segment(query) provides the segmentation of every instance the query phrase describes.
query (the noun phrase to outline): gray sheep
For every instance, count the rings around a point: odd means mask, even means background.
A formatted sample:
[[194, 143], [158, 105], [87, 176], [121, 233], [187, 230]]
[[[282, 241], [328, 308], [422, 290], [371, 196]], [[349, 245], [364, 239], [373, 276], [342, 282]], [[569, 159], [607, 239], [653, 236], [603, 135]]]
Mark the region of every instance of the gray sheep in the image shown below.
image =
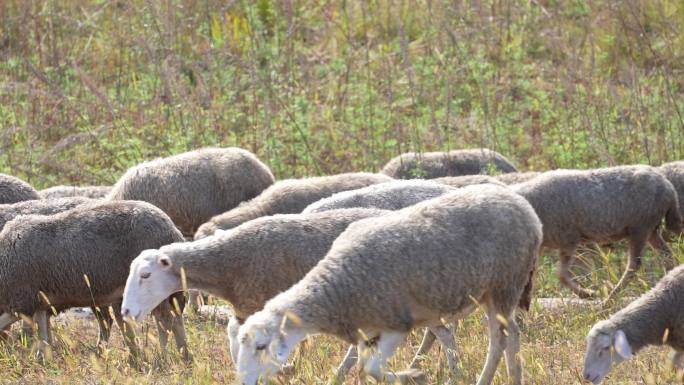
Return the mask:
[[680, 215], [684, 217], [684, 161], [679, 161], [675, 162], [667, 163], [659, 167], [659, 169], [673, 185], [676, 191], [678, 196], [678, 200], [680, 211]]
[[[138, 355], [132, 328], [123, 326], [119, 309], [131, 261], [144, 250], [158, 248], [166, 244], [183, 241], [183, 237], [168, 217], [159, 209], [145, 202], [130, 201], [104, 202], [81, 206], [71, 210], [48, 216], [34, 215], [20, 216], [7, 223], [0, 234], [0, 330], [4, 330], [19, 319], [20, 314], [32, 317], [37, 324], [41, 340], [41, 348], [50, 343], [50, 318], [54, 313], [73, 307], [89, 306], [95, 308], [100, 328], [100, 343], [108, 338], [110, 322], [104, 310], [111, 305], [118, 325], [125, 333], [126, 341], [134, 357]], [[182, 311], [184, 302], [182, 295], [174, 295], [158, 307], [156, 313], [162, 346], [166, 344], [167, 329], [173, 331], [178, 348], [188, 358], [182, 321], [173, 310], [176, 306]]]
[[110, 186], [74, 186], [58, 185], [60, 186], [55, 186], [45, 189], [39, 191], [39, 195], [44, 199], [62, 198], [69, 197], [85, 197], [94, 199], [103, 198], [111, 191], [112, 187]]
[[432, 179], [440, 177], [480, 174], [488, 174], [492, 171], [504, 173], [516, 172], [517, 170], [511, 162], [499, 153], [485, 148], [479, 149], [454, 150], [447, 152], [433, 152], [419, 153], [411, 152], [405, 153], [390, 160], [382, 169], [382, 173], [397, 179], [412, 179], [417, 178]]
[[12, 204], [8, 204], [0, 205], [0, 231], [6, 223], [20, 215], [28, 215], [32, 214], [43, 215], [50, 215], [69, 210], [85, 204], [93, 202], [93, 200], [85, 197], [73, 197], [69, 198], [42, 199], [25, 201]]
[[[231, 356], [236, 364], [238, 351], [237, 330], [247, 317], [261, 309], [268, 300], [296, 283], [325, 256], [333, 242], [352, 222], [389, 213], [384, 210], [355, 208], [329, 211], [311, 214], [283, 214], [255, 219], [224, 233], [193, 242], [168, 245], [156, 250], [145, 251], [133, 262], [124, 296], [122, 311], [125, 316], [141, 320], [162, 300], [175, 292], [182, 290], [181, 268], [186, 276], [187, 289], [199, 289], [230, 301], [236, 316], [231, 318], [228, 328]], [[338, 369], [338, 380], [342, 379], [353, 364], [356, 354], [352, 349]], [[437, 329], [435, 334], [441, 338], [444, 329]], [[455, 366], [453, 355], [448, 355], [449, 362]]]
[[630, 358], [640, 350], [650, 345], [667, 345], [673, 348], [672, 360], [675, 368], [682, 368], [684, 355], [684, 326], [681, 321], [684, 317], [684, 266], [679, 266], [671, 271], [652, 289], [606, 320], [600, 321], [593, 326], [588, 335], [584, 364], [584, 379], [598, 385], [610, 371], [612, 366]]
[[610, 300], [631, 279], [640, 266], [644, 247], [648, 243], [666, 257], [669, 270], [674, 267], [675, 262], [669, 248], [660, 235], [659, 226], [665, 216], [667, 229], [679, 231], [681, 222], [675, 189], [661, 173], [649, 166], [621, 166], [594, 170], [557, 170], [544, 173], [528, 182], [512, 186], [512, 189], [527, 199], [533, 206], [544, 226], [544, 247], [559, 250], [560, 254], [559, 274], [561, 282], [582, 298], [589, 297], [596, 293], [580, 287], [574, 282], [569, 271], [577, 246], [586, 242], [609, 243], [628, 238], [630, 245], [629, 264], [623, 275], [606, 300]]
[[263, 216], [282, 214], [299, 213], [310, 204], [342, 191], [352, 190], [375, 184], [392, 181], [393, 179], [381, 174], [363, 173], [346, 173], [337, 175], [278, 181], [255, 198], [237, 207], [232, 210], [216, 216], [200, 227], [195, 235], [195, 239], [200, 239], [211, 235], [217, 230], [228, 230], [248, 221]]
[[38, 192], [29, 184], [15, 177], [4, 174], [0, 174], [0, 204], [9, 204], [29, 200], [41, 199]]
[[391, 182], [369, 186], [364, 188], [338, 193], [328, 198], [323, 199], [308, 206], [302, 213], [312, 213], [338, 209], [359, 207], [389, 210], [398, 210], [415, 204], [453, 191], [455, 188], [447, 185], [426, 180], [400, 180]]
[[503, 352], [512, 384], [521, 384], [522, 371], [518, 356], [519, 332], [513, 314], [518, 303], [531, 284], [542, 238], [542, 225], [528, 201], [506, 188], [494, 185], [476, 185], [462, 188], [445, 195], [390, 214], [353, 223], [336, 239], [327, 255], [297, 284], [267, 302], [263, 310], [252, 315], [239, 330], [238, 374], [243, 385], [255, 385], [260, 376], [268, 377], [278, 371], [278, 364], [284, 363], [295, 345], [309, 334], [326, 333], [358, 345], [360, 363], [364, 372], [379, 381], [406, 383], [420, 377], [421, 373], [391, 373], [384, 370], [385, 363], [413, 327], [441, 325], [440, 317], [463, 318], [480, 306], [484, 308], [489, 323], [490, 341], [486, 364], [477, 385], [490, 384]]
[[109, 200], [139, 200], [149, 202], [160, 208], [167, 214], [186, 237], [192, 237], [197, 228], [213, 216], [222, 213], [235, 207], [242, 202], [255, 197], [275, 181], [271, 172], [258, 158], [248, 151], [237, 148], [206, 148], [140, 164], [129, 169], [119, 180], [107, 196]]
[[[485, 175], [465, 175], [463, 176], [457, 176], [436, 178], [430, 180], [434, 182], [447, 185], [455, 188], [459, 188], [471, 185], [483, 184], [487, 184], [506, 185], [494, 177]], [[509, 174], [501, 174], [504, 175], [511, 175]]]
[[517, 184], [526, 182], [540, 175], [542, 172], [532, 171], [528, 171], [526, 172], [519, 172], [507, 173], [494, 176], [495, 179], [507, 185]]

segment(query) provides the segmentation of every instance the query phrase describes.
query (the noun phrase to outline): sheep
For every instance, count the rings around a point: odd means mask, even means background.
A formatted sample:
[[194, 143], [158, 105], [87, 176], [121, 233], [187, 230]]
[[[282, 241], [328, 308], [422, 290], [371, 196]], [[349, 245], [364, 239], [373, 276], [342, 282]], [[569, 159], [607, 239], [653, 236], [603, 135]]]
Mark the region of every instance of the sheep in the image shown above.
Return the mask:
[[517, 170], [511, 162], [499, 153], [485, 148], [479, 149], [454, 150], [447, 152], [433, 152], [419, 153], [411, 152], [405, 153], [390, 160], [382, 169], [382, 173], [397, 179], [410, 179], [417, 178], [432, 179], [440, 177], [479, 174], [487, 174], [493, 170], [504, 173], [516, 172]]
[[684, 161], [679, 161], [675, 162], [672, 162], [661, 165], [659, 169], [673, 185], [676, 191], [678, 196], [678, 200], [680, 211], [680, 215], [684, 217]]
[[229, 211], [214, 217], [199, 228], [195, 235], [196, 240], [212, 235], [218, 229], [226, 230], [231, 229], [245, 222], [263, 216], [282, 214], [299, 213], [310, 204], [339, 192], [356, 189], [375, 184], [392, 181], [393, 179], [384, 175], [368, 173], [346, 173], [337, 175], [307, 178], [303, 179], [290, 179], [276, 182], [257, 197]]
[[45, 189], [39, 191], [39, 195], [44, 199], [71, 197], [103, 198], [111, 191], [112, 187], [110, 186], [74, 186], [58, 185], [60, 186], [55, 186]]
[[669, 181], [652, 166], [622, 166], [594, 170], [558, 170], [547, 172], [527, 182], [512, 186], [513, 190], [527, 199], [535, 209], [544, 226], [544, 248], [559, 249], [560, 259], [559, 273], [561, 282], [582, 298], [594, 296], [594, 292], [579, 286], [574, 282], [569, 271], [576, 249], [582, 243], [589, 242], [606, 243], [628, 238], [630, 245], [629, 264], [624, 273], [605, 301], [611, 300], [621, 288], [629, 282], [640, 267], [642, 252], [647, 242], [665, 257], [668, 270], [676, 265], [669, 248], [658, 231], [662, 218], [666, 218], [666, 227], [672, 230], [681, 228], [681, 222], [675, 189]]
[[682, 360], [684, 356], [684, 330], [681, 324], [684, 314], [684, 265], [680, 265], [672, 270], [661, 279], [655, 287], [606, 320], [599, 321], [593, 326], [588, 334], [584, 363], [584, 379], [598, 385], [610, 371], [612, 366], [630, 358], [636, 353], [648, 345], [667, 345], [673, 348], [672, 360], [675, 368], [680, 368], [684, 366]]
[[[436, 178], [431, 180], [431, 181], [442, 184], [457, 188], [464, 187], [469, 185], [484, 184], [494, 184], [502, 186], [506, 184], [498, 180], [494, 177], [485, 175], [466, 175], [462, 176], [457, 176]], [[512, 175], [510, 174], [501, 174], [504, 175]]]
[[[186, 288], [200, 289], [231, 302], [235, 313], [228, 326], [229, 342], [232, 360], [237, 363], [237, 331], [241, 323], [250, 315], [262, 309], [267, 300], [296, 283], [325, 256], [333, 241], [354, 221], [389, 213], [384, 210], [355, 208], [329, 211], [311, 214], [283, 214], [255, 219], [228, 231], [193, 242], [168, 245], [156, 250], [146, 250], [133, 261], [123, 300], [122, 315], [140, 321], [161, 301], [182, 288], [181, 268], [186, 278]], [[342, 379], [353, 363], [356, 350], [351, 350], [338, 370], [338, 379]], [[455, 366], [455, 360], [449, 355], [450, 362]], [[435, 332], [440, 335], [441, 329]]]
[[29, 184], [15, 177], [4, 174], [0, 174], [0, 204], [9, 204], [23, 201], [40, 199], [38, 192]]
[[519, 172], [507, 173], [494, 176], [495, 179], [507, 185], [517, 184], [526, 182], [540, 175], [542, 172], [532, 171], [526, 172]]
[[[157, 248], [170, 243], [183, 241], [183, 237], [166, 214], [151, 204], [137, 201], [101, 201], [49, 216], [35, 215], [19, 216], [6, 224], [0, 234], [0, 331], [8, 328], [22, 314], [33, 318], [38, 325], [41, 352], [50, 344], [50, 317], [57, 312], [73, 307], [89, 306], [95, 309], [100, 329], [98, 346], [108, 338], [111, 321], [101, 309], [112, 305], [116, 322], [125, 335], [125, 339], [133, 357], [139, 357], [131, 327], [124, 328], [120, 314], [120, 304], [131, 261], [143, 250]], [[189, 360], [182, 321], [173, 310], [183, 310], [183, 296], [175, 295], [155, 310], [162, 346], [166, 345], [166, 330], [173, 331], [177, 346]]]
[[359, 189], [338, 193], [310, 205], [301, 213], [311, 213], [337, 209], [358, 207], [373, 208], [389, 210], [398, 210], [425, 200], [434, 198], [455, 190], [455, 188], [447, 185], [426, 180], [400, 180], [391, 182], [374, 185]]
[[353, 223], [336, 239], [327, 255], [298, 283], [267, 302], [264, 309], [249, 317], [239, 330], [238, 374], [243, 385], [255, 385], [260, 376], [269, 377], [284, 363], [295, 345], [309, 334], [326, 332], [358, 346], [360, 362], [364, 372], [378, 380], [407, 382], [421, 377], [419, 372], [393, 374], [383, 370], [385, 362], [413, 327], [440, 325], [440, 316], [465, 317], [480, 305], [484, 308], [489, 322], [490, 341], [486, 364], [477, 385], [490, 384], [504, 349], [508, 372], [514, 384], [521, 384], [522, 372], [517, 356], [519, 349], [519, 332], [513, 313], [524, 292], [529, 291], [542, 239], [541, 223], [529, 203], [507, 188], [494, 185], [476, 185], [466, 187], [390, 214]]
[[71, 197], [69, 198], [41, 199], [25, 201], [12, 204], [8, 204], [0, 205], [0, 231], [6, 223], [20, 215], [36, 214], [43, 215], [50, 215], [64, 211], [66, 211], [94, 201], [84, 197]]
[[139, 200], [151, 203], [163, 210], [173, 221], [186, 237], [192, 237], [197, 228], [213, 216], [222, 213], [235, 207], [242, 202], [255, 197], [274, 182], [274, 178], [270, 170], [250, 152], [237, 148], [206, 148], [185, 153], [140, 164], [129, 169], [113, 187], [105, 199], [114, 200]]

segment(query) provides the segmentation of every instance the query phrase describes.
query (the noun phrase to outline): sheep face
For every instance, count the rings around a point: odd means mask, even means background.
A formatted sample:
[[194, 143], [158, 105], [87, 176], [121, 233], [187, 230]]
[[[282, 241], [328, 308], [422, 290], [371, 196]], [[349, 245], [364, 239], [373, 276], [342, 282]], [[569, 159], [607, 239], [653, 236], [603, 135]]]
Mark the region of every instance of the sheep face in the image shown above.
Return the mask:
[[176, 292], [182, 290], [181, 278], [173, 270], [172, 263], [169, 257], [159, 250], [145, 250], [131, 263], [131, 268], [124, 291], [122, 307], [122, 316], [129, 321], [141, 321], [146, 316], [165, 299]]
[[296, 328], [287, 328], [292, 330], [285, 331], [285, 326], [281, 327], [279, 322], [272, 322], [274, 317], [270, 317], [262, 311], [252, 316], [247, 321], [240, 329], [238, 334], [239, 348], [237, 366], [241, 385], [256, 385], [259, 378], [268, 379], [277, 373], [285, 362], [295, 345], [306, 335]]
[[605, 320], [596, 324], [591, 330], [587, 338], [587, 348], [584, 361], [584, 379], [595, 384], [600, 384], [609, 372], [614, 364], [617, 364], [631, 357], [632, 351], [625, 334], [622, 330], [615, 330], [608, 325]]

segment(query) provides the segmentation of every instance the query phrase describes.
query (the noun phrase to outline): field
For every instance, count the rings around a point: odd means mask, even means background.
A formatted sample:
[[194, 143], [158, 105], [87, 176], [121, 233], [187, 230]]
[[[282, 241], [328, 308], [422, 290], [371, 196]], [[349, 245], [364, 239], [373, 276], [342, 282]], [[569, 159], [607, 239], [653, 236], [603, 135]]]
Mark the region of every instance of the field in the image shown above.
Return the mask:
[[[159, 1], [43, 0], [0, 0], [0, 172], [18, 176], [41, 188], [57, 184], [112, 184], [127, 168], [144, 160], [210, 145], [239, 146], [255, 152], [281, 178], [378, 169], [390, 158], [402, 152], [487, 147], [503, 153], [523, 170], [594, 167], [638, 163], [657, 165], [684, 156], [684, 3], [676, 0], [509, 0], [457, 1], [167, 0]], [[34, 359], [29, 340], [0, 345], [0, 383], [155, 383], [230, 383], [235, 375], [227, 351], [224, 326], [215, 319], [189, 315], [188, 327], [195, 364], [185, 367], [173, 350], [143, 373], [130, 368], [118, 333], [101, 357], [96, 356], [94, 321], [70, 318], [59, 322], [52, 356], [42, 365]], [[580, 384], [584, 338], [591, 324], [616, 310], [566, 305], [550, 308], [536, 307], [523, 317], [522, 346], [527, 384]], [[340, 343], [326, 337], [316, 337], [294, 356], [295, 376], [281, 379], [285, 384], [324, 384], [345, 350]], [[669, 366], [665, 349], [648, 349], [613, 372], [608, 384], [663, 384], [683, 381]], [[622, 246], [612, 249], [583, 249], [577, 271], [583, 285], [606, 291], [618, 280], [626, 259]], [[463, 367], [462, 383], [473, 383], [484, 361], [487, 335], [479, 313], [456, 328]], [[559, 287], [552, 253], [541, 260], [536, 293], [537, 297], [573, 297]], [[424, 360], [432, 384], [445, 383], [442, 357], [436, 349]], [[631, 284], [624, 297], [639, 295], [662, 273], [650, 252], [646, 259], [656, 267], [655, 277]], [[394, 369], [405, 367], [420, 337], [415, 334], [393, 362]], [[683, 245], [674, 243], [678, 258], [684, 263]], [[505, 384], [505, 371], [501, 366], [495, 383]]]

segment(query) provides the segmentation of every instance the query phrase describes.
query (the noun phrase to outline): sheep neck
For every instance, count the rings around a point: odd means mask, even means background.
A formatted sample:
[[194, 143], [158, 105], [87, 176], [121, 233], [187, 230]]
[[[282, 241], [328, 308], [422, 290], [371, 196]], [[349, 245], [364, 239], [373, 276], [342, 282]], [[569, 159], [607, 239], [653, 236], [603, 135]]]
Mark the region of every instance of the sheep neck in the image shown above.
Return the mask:
[[[674, 341], [669, 341], [674, 335], [673, 324], [675, 314], [673, 314], [677, 307], [674, 295], [669, 291], [662, 291], [658, 290], [657, 292], [652, 291], [640, 298], [636, 300], [613, 316], [611, 320], [616, 330], [624, 330], [633, 351], [636, 352], [649, 345], [660, 345]], [[663, 341], [667, 332], [668, 341]]]
[[240, 272], [239, 254], [230, 252], [227, 248], [228, 242], [217, 243], [209, 237], [199, 241], [178, 244], [178, 248], [171, 253], [172, 262], [175, 268], [176, 273], [180, 275], [180, 268], [184, 269], [189, 289], [199, 289], [228, 300], [232, 299], [234, 276]]

